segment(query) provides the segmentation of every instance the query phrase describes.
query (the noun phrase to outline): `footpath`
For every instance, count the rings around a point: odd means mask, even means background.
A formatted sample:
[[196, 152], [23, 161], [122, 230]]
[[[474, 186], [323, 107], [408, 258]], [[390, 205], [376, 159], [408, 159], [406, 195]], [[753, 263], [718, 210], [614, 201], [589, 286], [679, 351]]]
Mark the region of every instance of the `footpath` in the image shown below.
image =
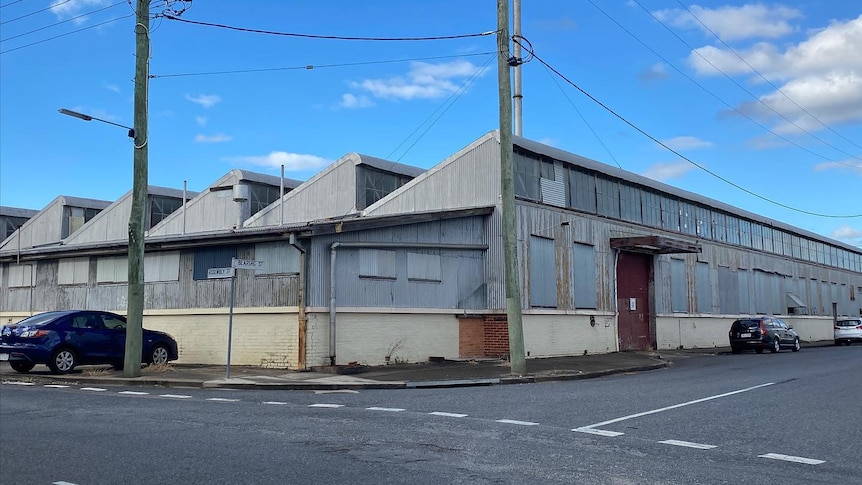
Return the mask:
[[[124, 377], [122, 372], [107, 366], [81, 366], [68, 375], [52, 375], [45, 366], [39, 365], [27, 374], [16, 373], [7, 363], [0, 363], [0, 382], [30, 382], [46, 384], [78, 384], [108, 386], [157, 386], [175, 388], [211, 388], [291, 390], [392, 389], [481, 386], [548, 382], [592, 378], [617, 374], [650, 371], [665, 368], [677, 360], [697, 356], [731, 353], [729, 348], [718, 348], [615, 353], [533, 359], [526, 360], [527, 373], [523, 376], [513, 376], [508, 361], [496, 359], [464, 359], [378, 366], [343, 366], [315, 368], [307, 371], [231, 365], [229, 377], [226, 365], [201, 365], [175, 364], [142, 367], [141, 377]], [[806, 348], [833, 344], [829, 341], [807, 343]]]

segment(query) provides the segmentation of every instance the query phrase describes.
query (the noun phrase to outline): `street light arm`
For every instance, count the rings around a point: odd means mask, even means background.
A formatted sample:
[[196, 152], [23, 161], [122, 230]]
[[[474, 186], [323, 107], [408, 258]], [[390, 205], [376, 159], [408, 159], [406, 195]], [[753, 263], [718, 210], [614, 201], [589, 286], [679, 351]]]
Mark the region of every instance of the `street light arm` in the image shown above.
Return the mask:
[[59, 113], [86, 121], [91, 121], [93, 120], [116, 126], [124, 128], [128, 130], [128, 135], [130, 138], [134, 138], [135, 132], [133, 128], [116, 123], [89, 115], [70, 110], [63, 108], [58, 110]]

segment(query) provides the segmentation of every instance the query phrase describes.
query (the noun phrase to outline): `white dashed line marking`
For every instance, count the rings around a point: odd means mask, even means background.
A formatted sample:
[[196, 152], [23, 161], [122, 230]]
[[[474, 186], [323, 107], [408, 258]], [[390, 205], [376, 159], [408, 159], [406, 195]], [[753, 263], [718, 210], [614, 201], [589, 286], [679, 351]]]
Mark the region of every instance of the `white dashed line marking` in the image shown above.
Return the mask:
[[225, 398], [208, 398], [205, 400], [209, 401], [222, 402], [237, 402], [241, 401], [239, 399]]
[[46, 385], [45, 385], [42, 387], [49, 388], [67, 388], [70, 386], [66, 385], [50, 384]]
[[572, 429], [572, 431], [585, 433], [609, 437], [614, 437], [623, 435], [625, 433], [587, 427], [578, 428]]
[[496, 422], [500, 423], [527, 426], [532, 426], [537, 425], [540, 423], [515, 420], [505, 419], [496, 420]]
[[192, 397], [193, 396], [187, 395], [181, 395], [169, 394], [165, 394], [163, 395], [159, 395], [159, 397], [169, 398], [182, 399], [188, 399]]
[[52, 485], [78, 485], [76, 484], [71, 482], [61, 481], [55, 481], [57, 482], [52, 482]]
[[289, 403], [285, 402], [271, 401], [265, 401], [267, 402], [262, 402], [262, 404], [271, 405], [286, 405]]
[[82, 387], [84, 388], [80, 388], [80, 390], [85, 391], [102, 392], [107, 390], [103, 388], [87, 387]]
[[3, 383], [6, 384], [16, 385], [27, 386], [34, 386], [35, 384], [31, 382], [21, 382], [11, 381], [7, 381]]
[[394, 412], [398, 412], [405, 411], [405, 409], [401, 408], [397, 408], [375, 407], [368, 407], [367, 410], [375, 411]]
[[322, 408], [339, 408], [344, 406], [340, 404], [338, 404], [317, 403], [319, 404], [312, 404], [307, 407]]
[[134, 391], [121, 391], [117, 393], [119, 394], [130, 395], [137, 395], [135, 396], [144, 395], [149, 395], [149, 393], [148, 392]]
[[466, 414], [451, 413], [443, 412], [430, 412], [429, 414], [431, 415], [447, 417], [461, 418], [469, 416]]
[[821, 464], [826, 462], [822, 460], [808, 458], [774, 453], [768, 453], [763, 455], [759, 455], [758, 457], [771, 459], [780, 460], [791, 462], [812, 465], [816, 465]]
[[662, 440], [664, 441], [659, 441], [659, 443], [677, 446], [679, 446], [706, 450], [716, 448], [716, 446], [714, 445], [703, 444], [684, 441], [674, 440]]
[[357, 394], [360, 392], [356, 390], [348, 390], [344, 389], [346, 390], [314, 390], [313, 393], [316, 394], [331, 394], [342, 393]]

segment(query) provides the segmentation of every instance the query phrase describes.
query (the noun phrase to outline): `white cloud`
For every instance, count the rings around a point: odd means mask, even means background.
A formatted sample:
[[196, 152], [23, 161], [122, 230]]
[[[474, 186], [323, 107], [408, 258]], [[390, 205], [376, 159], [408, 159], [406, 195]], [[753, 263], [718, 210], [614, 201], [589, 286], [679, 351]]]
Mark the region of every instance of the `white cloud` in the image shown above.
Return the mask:
[[856, 229], [846, 225], [842, 225], [831, 233], [831, 237], [835, 239], [859, 246], [862, 246], [862, 229]]
[[200, 105], [206, 108], [210, 108], [221, 101], [223, 99], [218, 95], [186, 95], [185, 97], [187, 100]]
[[214, 143], [227, 142], [232, 140], [232, 137], [228, 135], [223, 134], [207, 135], [199, 134], [195, 136], [195, 141], [201, 143]]
[[273, 151], [267, 155], [259, 156], [242, 156], [225, 158], [225, 160], [237, 163], [242, 163], [272, 168], [278, 168], [283, 164], [288, 171], [298, 171], [317, 168], [331, 163], [327, 159], [314, 155], [306, 154], [290, 153], [282, 151]]
[[208, 122], [208, 118], [203, 116], [196, 116], [195, 118], [195, 122], [200, 126], [206, 126]]
[[675, 150], [690, 150], [713, 147], [714, 143], [691, 136], [680, 136], [669, 139], [662, 140], [662, 143]]
[[687, 162], [681, 161], [679, 162], [657, 163], [648, 168], [644, 171], [643, 175], [649, 178], [659, 181], [666, 181], [672, 179], [676, 179], [680, 178], [688, 172], [693, 169], [693, 165]]
[[366, 91], [376, 98], [409, 100], [416, 99], [431, 99], [445, 97], [457, 91], [465, 79], [469, 78], [475, 75], [483, 75], [486, 70], [467, 61], [460, 60], [444, 63], [434, 64], [422, 62], [412, 62], [411, 67], [406, 76], [399, 76], [382, 79], [367, 79], [349, 84], [352, 88]]
[[691, 53], [688, 62], [700, 75], [718, 75], [716, 68], [727, 74], [753, 74], [752, 67], [779, 86], [780, 90], [761, 96], [758, 102], [743, 102], [737, 109], [748, 115], [774, 124], [775, 131], [784, 134], [792, 134], [823, 129], [823, 125], [846, 124], [862, 121], [862, 54], [862, 15], [846, 22], [834, 22], [826, 28], [812, 32], [809, 38], [797, 44], [779, 47], [769, 43], [762, 42], [737, 52], [748, 62], [744, 62], [732, 51], [711, 46], [700, 47]]
[[375, 104], [369, 97], [362, 95], [357, 96], [350, 93], [346, 93], [342, 95], [341, 101], [338, 105], [339, 108], [354, 109], [370, 107], [374, 106]]
[[119, 87], [113, 84], [107, 83], [105, 83], [104, 86], [107, 89], [116, 93], [120, 93], [121, 91]]
[[814, 170], [820, 172], [830, 170], [840, 170], [849, 171], [852, 173], [856, 173], [862, 177], [862, 162], [847, 160], [842, 162], [825, 162], [815, 165]]
[[723, 40], [728, 41], [752, 38], [778, 38], [796, 31], [795, 27], [788, 22], [803, 15], [799, 10], [779, 5], [747, 4], [739, 6], [725, 6], [717, 8], [709, 8], [693, 5], [689, 9], [691, 13], [683, 9], [673, 9], [661, 10], [652, 12], [658, 19], [673, 26], [683, 28], [694, 28], [711, 35], [704, 25], [714, 32]]
[[639, 78], [642, 82], [647, 83], [659, 81], [666, 79], [670, 76], [667, 71], [667, 65], [663, 63], [656, 63], [651, 66], [639, 74]]
[[[61, 20], [65, 20], [99, 8], [108, 6], [111, 2], [108, 0], [52, 0], [50, 9], [53, 14]], [[86, 17], [74, 19], [73, 23], [80, 24], [86, 21]]]

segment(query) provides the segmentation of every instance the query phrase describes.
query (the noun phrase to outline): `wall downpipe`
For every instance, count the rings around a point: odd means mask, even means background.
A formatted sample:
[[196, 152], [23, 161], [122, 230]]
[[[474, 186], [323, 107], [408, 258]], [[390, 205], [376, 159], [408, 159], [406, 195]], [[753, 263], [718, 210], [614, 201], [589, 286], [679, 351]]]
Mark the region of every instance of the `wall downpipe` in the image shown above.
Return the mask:
[[297, 318], [298, 322], [298, 361], [297, 365], [298, 369], [303, 370], [307, 369], [307, 317], [305, 300], [307, 253], [304, 247], [296, 241], [296, 236], [292, 233], [290, 236], [290, 244], [300, 252], [300, 259], [298, 281], [298, 314]]
[[182, 215], [182, 235], [185, 235], [186, 231], [186, 215], [187, 193], [187, 180], [184, 180], [183, 187], [183, 192]]
[[336, 362], [336, 252], [341, 243], [335, 242], [330, 247], [331, 254], [330, 255], [330, 318], [330, 365], [334, 366]]
[[[279, 209], [280, 215], [279, 226], [284, 226], [284, 211], [283, 207], [284, 201], [284, 172], [285, 168], [283, 163], [281, 166], [280, 188]], [[300, 251], [305, 252], [301, 248]]]

